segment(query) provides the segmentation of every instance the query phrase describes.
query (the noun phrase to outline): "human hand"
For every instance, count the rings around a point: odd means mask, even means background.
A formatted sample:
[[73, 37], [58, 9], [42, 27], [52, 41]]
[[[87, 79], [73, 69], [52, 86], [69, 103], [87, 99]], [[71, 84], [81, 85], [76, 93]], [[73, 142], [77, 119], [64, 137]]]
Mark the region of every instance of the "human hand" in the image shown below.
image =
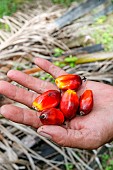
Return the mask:
[[[12, 70], [8, 72], [8, 76], [11, 80], [15, 81], [24, 86], [34, 91], [34, 92], [23, 89], [4, 81], [0, 81], [0, 93], [8, 97], [9, 98], [28, 106], [28, 108], [20, 108], [16, 106], [10, 105], [5, 105], [1, 107], [0, 112], [4, 117], [18, 123], [20, 123], [28, 125], [38, 129], [38, 133], [43, 136], [47, 137], [56, 143], [62, 146], [79, 148], [86, 149], [94, 149], [108, 142], [113, 139], [113, 101], [113, 87], [99, 82], [87, 81], [87, 83], [83, 83], [82, 87], [80, 89], [77, 93], [80, 95], [84, 89], [92, 89], [94, 96], [94, 105], [93, 109], [89, 115], [83, 116], [78, 116], [74, 118], [70, 121], [66, 122], [66, 125], [61, 126], [51, 125], [42, 125], [39, 118], [40, 113], [30, 109], [28, 109], [32, 107], [32, 103], [37, 96], [42, 93], [50, 89], [58, 89], [54, 84], [34, 78], [19, 71]], [[39, 58], [35, 59], [35, 63], [41, 68], [52, 75], [55, 78], [61, 75], [66, 74], [66, 72], [50, 63], [49, 61]]]

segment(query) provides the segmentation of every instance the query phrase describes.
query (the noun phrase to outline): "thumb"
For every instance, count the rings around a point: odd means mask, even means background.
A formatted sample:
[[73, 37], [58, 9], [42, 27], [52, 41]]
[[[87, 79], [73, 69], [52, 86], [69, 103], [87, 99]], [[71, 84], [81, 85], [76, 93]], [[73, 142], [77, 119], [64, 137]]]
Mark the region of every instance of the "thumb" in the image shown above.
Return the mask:
[[38, 132], [37, 130], [38, 134], [39, 134], [45, 137], [46, 137], [51, 140], [57, 144], [61, 146], [68, 147], [73, 147], [85, 149], [93, 149], [98, 147], [93, 144], [96, 143], [97, 143], [93, 137], [90, 137], [94, 135], [93, 133], [92, 135], [90, 131], [86, 129], [76, 130], [70, 129], [66, 129], [60, 126], [46, 125], [39, 127]]

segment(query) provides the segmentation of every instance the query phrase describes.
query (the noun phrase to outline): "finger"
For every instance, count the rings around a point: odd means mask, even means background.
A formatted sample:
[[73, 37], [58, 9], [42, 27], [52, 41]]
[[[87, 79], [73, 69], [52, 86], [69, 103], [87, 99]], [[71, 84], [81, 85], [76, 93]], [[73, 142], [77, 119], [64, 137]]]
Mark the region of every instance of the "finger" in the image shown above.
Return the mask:
[[24, 108], [20, 108], [16, 106], [10, 105], [5, 105], [1, 107], [0, 112], [4, 117], [14, 122], [19, 123], [26, 125], [33, 126], [31, 127], [37, 128], [42, 125], [39, 118], [38, 118], [40, 114], [40, 113], [37, 112], [29, 109]]
[[24, 86], [32, 90], [37, 92], [38, 93], [42, 93], [46, 91], [51, 89], [55, 89], [56, 91], [57, 87], [56, 86], [49, 82], [41, 80], [37, 78], [35, 78], [31, 76], [21, 72], [21, 71], [14, 70], [10, 70], [7, 75], [11, 80], [15, 81]]
[[0, 81], [0, 94], [2, 94], [9, 98], [21, 103], [27, 105], [29, 107], [33, 106], [32, 105], [32, 103], [34, 100], [38, 95], [38, 94], [31, 92], [28, 91], [22, 88], [20, 88], [5, 81]]
[[34, 60], [35, 64], [39, 66], [40, 68], [44, 70], [50, 74], [55, 78], [61, 75], [63, 75], [67, 74], [65, 71], [58, 67], [53, 64], [47, 60], [40, 58], [35, 58]]
[[69, 129], [64, 128], [60, 126], [48, 126], [47, 125], [39, 127], [38, 131], [37, 132], [41, 135], [46, 137], [47, 136], [54, 142], [59, 145], [61, 146], [68, 147], [86, 149], [94, 149], [99, 147], [100, 145], [100, 139], [98, 135], [93, 131], [91, 132], [90, 130], [86, 129], [77, 130]]

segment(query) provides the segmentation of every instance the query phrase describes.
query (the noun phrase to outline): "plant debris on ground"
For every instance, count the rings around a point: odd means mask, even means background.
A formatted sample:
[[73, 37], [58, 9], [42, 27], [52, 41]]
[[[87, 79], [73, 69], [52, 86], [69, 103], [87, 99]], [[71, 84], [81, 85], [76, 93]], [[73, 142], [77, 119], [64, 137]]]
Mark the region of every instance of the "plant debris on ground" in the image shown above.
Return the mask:
[[[33, 0], [33, 3], [27, 2], [23, 4], [21, 8], [9, 16], [0, 17], [0, 80], [5, 80], [19, 86], [19, 84], [12, 82], [7, 77], [7, 72], [11, 69], [19, 70], [38, 78], [40, 78], [46, 81], [50, 81], [54, 83], [52, 76], [36, 67], [32, 61], [34, 56], [45, 58], [49, 60], [63, 69], [68, 73], [75, 73], [88, 78], [86, 79], [106, 83], [112, 85], [113, 83], [113, 32], [112, 27], [113, 23], [112, 19], [113, 15], [111, 10], [105, 15], [100, 15], [102, 10], [108, 8], [110, 5], [111, 0], [106, 4], [100, 6], [81, 17], [68, 24], [60, 29], [57, 29], [55, 23], [61, 17], [68, 11], [80, 4], [77, 2], [73, 3], [71, 7], [62, 7], [59, 5], [54, 5], [49, 2], [47, 7], [47, 1], [37, 1]], [[2, 117], [0, 119], [0, 170], [17, 170], [21, 169], [30, 170], [40, 170], [44, 169], [51, 170], [55, 169], [58, 170], [111, 170], [113, 169], [113, 164], [112, 160], [113, 156], [112, 152], [113, 144], [111, 143], [105, 145], [96, 150], [88, 151], [84, 150], [60, 147], [51, 142], [43, 137], [39, 136], [36, 132], [36, 130], [26, 126], [12, 122]], [[10, 103], [22, 107], [26, 107], [21, 104], [8, 99], [4, 96], [0, 95], [0, 105]], [[96, 9], [99, 16], [98, 18], [95, 13]]]

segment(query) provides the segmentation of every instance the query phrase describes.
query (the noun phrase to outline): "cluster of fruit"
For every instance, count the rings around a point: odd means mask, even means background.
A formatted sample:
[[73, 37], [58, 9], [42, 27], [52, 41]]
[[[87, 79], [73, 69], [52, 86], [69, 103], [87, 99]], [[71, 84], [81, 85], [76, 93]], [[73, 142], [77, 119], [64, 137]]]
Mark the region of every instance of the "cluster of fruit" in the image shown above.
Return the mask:
[[76, 116], [78, 112], [81, 115], [85, 115], [91, 112], [91, 111], [93, 107], [93, 95], [92, 90], [85, 90], [83, 94], [79, 97], [78, 96], [76, 92], [80, 87], [82, 84], [82, 80], [80, 76], [79, 75], [75, 75], [70, 74], [66, 75], [63, 75], [56, 78], [55, 82], [60, 91], [54, 90], [49, 90], [45, 92], [36, 98], [33, 102], [32, 107], [41, 112], [40, 116], [39, 117], [43, 125], [61, 125], [63, 124], [65, 120], [70, 120]]

